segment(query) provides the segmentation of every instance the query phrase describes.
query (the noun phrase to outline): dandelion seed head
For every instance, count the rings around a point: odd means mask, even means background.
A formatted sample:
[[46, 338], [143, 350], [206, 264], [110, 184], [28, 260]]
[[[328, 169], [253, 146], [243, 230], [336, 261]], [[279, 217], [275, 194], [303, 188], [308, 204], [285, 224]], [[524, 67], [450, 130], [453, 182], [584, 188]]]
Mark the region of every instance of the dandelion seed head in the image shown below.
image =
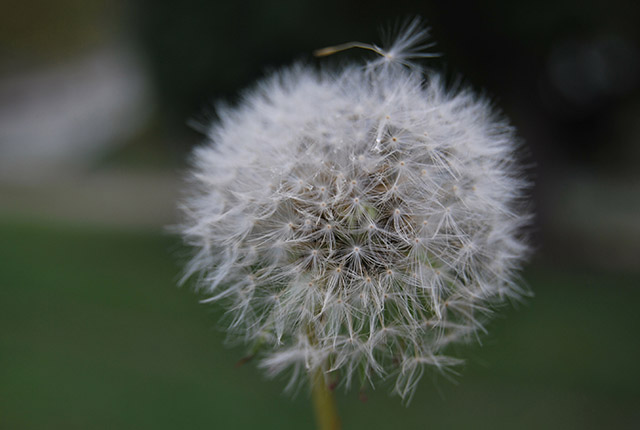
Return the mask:
[[510, 124], [492, 110], [488, 102], [467, 90], [446, 90], [439, 75], [423, 70], [410, 60], [422, 57], [426, 32], [417, 22], [411, 22], [379, 58], [328, 72], [299, 64], [277, 72], [257, 84], [237, 107], [219, 109], [219, 120], [209, 126], [206, 144], [194, 150], [189, 195], [184, 201], [182, 235], [195, 252], [186, 269], [186, 277], [198, 274], [198, 286], [212, 301], [223, 300], [233, 321], [229, 333], [261, 347], [261, 364], [271, 375], [290, 369], [295, 378], [321, 368], [338, 372], [346, 386], [360, 376], [359, 384], [390, 376], [396, 378], [395, 392], [408, 399], [426, 367], [443, 370], [460, 362], [446, 355], [450, 344], [471, 339], [496, 306], [527, 293], [514, 280], [529, 250], [522, 232], [531, 219], [522, 202], [527, 185], [516, 158], [517, 140]]

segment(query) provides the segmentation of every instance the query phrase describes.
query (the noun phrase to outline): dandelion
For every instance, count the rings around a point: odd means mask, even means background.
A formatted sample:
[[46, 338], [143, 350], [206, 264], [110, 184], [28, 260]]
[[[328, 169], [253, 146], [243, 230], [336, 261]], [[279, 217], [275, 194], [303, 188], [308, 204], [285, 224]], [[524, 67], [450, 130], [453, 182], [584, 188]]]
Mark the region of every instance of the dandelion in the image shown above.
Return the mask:
[[[422, 69], [413, 60], [422, 57], [426, 32], [415, 19], [387, 47], [355, 43], [319, 51], [321, 56], [352, 47], [368, 48], [379, 54], [372, 60], [328, 71], [298, 64], [272, 74], [246, 93], [240, 106], [219, 108], [219, 120], [207, 128], [208, 143], [194, 150], [190, 192], [183, 205], [184, 221], [180, 231], [195, 252], [186, 269], [185, 278], [198, 274], [198, 287], [210, 297], [206, 301], [223, 301], [228, 311], [230, 334], [252, 345], [269, 375], [290, 372], [290, 387], [308, 379], [321, 390], [330, 379], [346, 386], [373, 384], [386, 377], [395, 380], [394, 392], [408, 400], [426, 368], [444, 372], [461, 361], [446, 354], [449, 345], [475, 337], [496, 306], [527, 293], [514, 281], [528, 249], [522, 230], [530, 220], [522, 199], [527, 185], [516, 159], [517, 141], [512, 127], [483, 99], [468, 90], [447, 90], [438, 74]], [[315, 397], [321, 404], [327, 396], [326, 390]]]

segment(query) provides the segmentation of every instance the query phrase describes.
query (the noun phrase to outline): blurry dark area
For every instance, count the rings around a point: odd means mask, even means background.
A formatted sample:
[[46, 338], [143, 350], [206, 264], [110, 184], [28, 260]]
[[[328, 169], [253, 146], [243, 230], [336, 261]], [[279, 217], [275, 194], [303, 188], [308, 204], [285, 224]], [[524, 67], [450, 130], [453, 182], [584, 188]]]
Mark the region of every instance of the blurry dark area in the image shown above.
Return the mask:
[[349, 41], [380, 42], [380, 31], [417, 14], [425, 19], [440, 57], [423, 63], [489, 98], [510, 119], [524, 143], [522, 157], [535, 184], [531, 195], [537, 218], [532, 232], [536, 253], [524, 276], [537, 296], [493, 323], [483, 347], [469, 348], [470, 361], [455, 385], [425, 378], [412, 405], [406, 410], [381, 386], [364, 405], [345, 394], [345, 421], [351, 429], [405, 421], [408, 428], [635, 428], [640, 424], [640, 375], [638, 371], [640, 315], [632, 305], [640, 300], [640, 47], [640, 3], [632, 1], [408, 1], [261, 1], [27, 0], [3, 0], [0, 18], [0, 240], [0, 399], [0, 428], [173, 428], [177, 426], [218, 428], [306, 428], [311, 421], [304, 392], [294, 401], [280, 393], [284, 384], [265, 380], [252, 364], [236, 369], [232, 363], [244, 354], [241, 348], [227, 349], [217, 325], [221, 312], [197, 304], [197, 295], [175, 286], [184, 249], [165, 227], [176, 222], [176, 207], [190, 149], [203, 142], [202, 125], [214, 118], [216, 102], [237, 103], [243, 90], [271, 71], [300, 60], [322, 67], [371, 54], [349, 51], [324, 59], [312, 58], [312, 50]]

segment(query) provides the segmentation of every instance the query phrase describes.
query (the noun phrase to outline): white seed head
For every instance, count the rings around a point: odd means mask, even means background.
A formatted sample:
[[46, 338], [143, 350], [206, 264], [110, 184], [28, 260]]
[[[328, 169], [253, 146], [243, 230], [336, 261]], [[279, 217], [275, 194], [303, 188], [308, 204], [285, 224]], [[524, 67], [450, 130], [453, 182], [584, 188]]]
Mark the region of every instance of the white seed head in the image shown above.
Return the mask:
[[494, 307], [510, 298], [518, 298], [525, 292], [514, 280], [528, 249], [521, 231], [530, 218], [522, 204], [526, 184], [516, 161], [514, 129], [490, 108], [490, 103], [468, 91], [446, 90], [439, 76], [409, 62], [426, 33], [412, 22], [387, 50], [376, 48], [383, 58], [326, 72], [299, 64], [273, 74], [247, 93], [239, 107], [219, 109], [220, 119], [209, 128], [208, 143], [194, 150], [190, 196], [184, 200], [182, 232], [194, 252], [185, 276], [198, 275], [198, 286], [214, 301], [223, 299], [228, 309], [230, 333], [261, 349], [262, 365], [273, 375], [290, 368], [295, 378], [318, 369], [337, 372], [346, 386], [358, 377], [362, 383], [390, 375], [396, 377], [395, 392], [404, 397], [410, 396], [426, 365], [442, 370], [460, 361], [444, 355], [449, 345], [473, 337]]

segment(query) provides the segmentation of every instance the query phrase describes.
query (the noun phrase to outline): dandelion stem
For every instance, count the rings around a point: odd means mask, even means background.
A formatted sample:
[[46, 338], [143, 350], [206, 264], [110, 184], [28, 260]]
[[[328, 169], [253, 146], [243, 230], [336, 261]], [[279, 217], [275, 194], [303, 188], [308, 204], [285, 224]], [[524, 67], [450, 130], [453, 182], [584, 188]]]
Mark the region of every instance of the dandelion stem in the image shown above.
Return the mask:
[[311, 375], [312, 396], [318, 429], [321, 430], [340, 430], [341, 425], [333, 392], [327, 385], [325, 379], [322, 368], [319, 368], [315, 373]]

